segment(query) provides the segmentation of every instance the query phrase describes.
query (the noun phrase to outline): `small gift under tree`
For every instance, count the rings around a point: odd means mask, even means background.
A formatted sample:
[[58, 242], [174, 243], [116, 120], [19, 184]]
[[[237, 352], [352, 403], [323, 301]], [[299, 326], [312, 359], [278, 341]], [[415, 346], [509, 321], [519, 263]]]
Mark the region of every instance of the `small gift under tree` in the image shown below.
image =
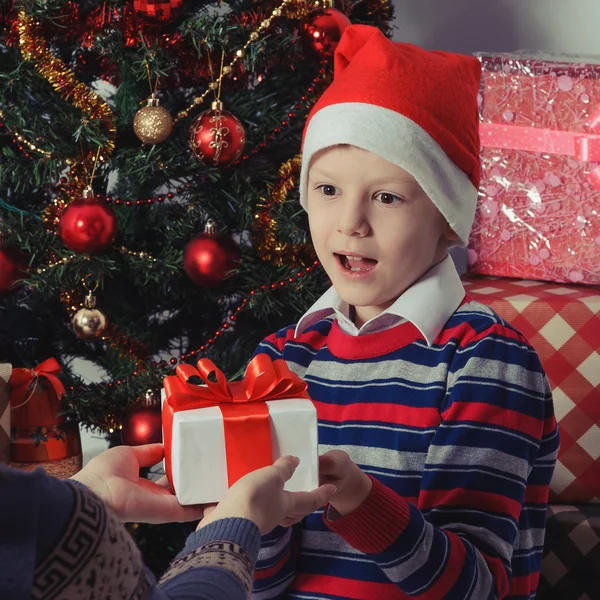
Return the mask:
[[68, 422], [65, 417], [60, 400], [65, 393], [65, 388], [57, 375], [60, 371], [60, 364], [51, 357], [33, 369], [19, 368], [13, 370], [9, 382], [10, 390], [11, 436], [10, 452], [11, 466], [27, 470], [33, 470], [41, 465], [48, 473], [57, 477], [70, 477], [82, 467], [81, 443], [77, 424]]

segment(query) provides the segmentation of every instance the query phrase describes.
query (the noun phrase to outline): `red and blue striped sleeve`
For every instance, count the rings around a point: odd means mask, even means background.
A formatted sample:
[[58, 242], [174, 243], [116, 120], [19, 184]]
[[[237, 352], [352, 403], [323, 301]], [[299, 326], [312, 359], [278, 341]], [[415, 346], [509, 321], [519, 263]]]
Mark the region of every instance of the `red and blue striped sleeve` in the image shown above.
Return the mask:
[[422, 600], [470, 600], [512, 598], [529, 599], [535, 591], [539, 575], [549, 487], [558, 449], [559, 438], [549, 385], [538, 356], [523, 337], [508, 326], [497, 323], [481, 332], [472, 331], [460, 340], [448, 369], [447, 390], [441, 409], [441, 422], [434, 435], [428, 453], [417, 504], [412, 504], [373, 478], [373, 489], [368, 499], [355, 512], [333, 521], [326, 519], [327, 525], [355, 548], [369, 555], [379, 565], [386, 577], [407, 595]]

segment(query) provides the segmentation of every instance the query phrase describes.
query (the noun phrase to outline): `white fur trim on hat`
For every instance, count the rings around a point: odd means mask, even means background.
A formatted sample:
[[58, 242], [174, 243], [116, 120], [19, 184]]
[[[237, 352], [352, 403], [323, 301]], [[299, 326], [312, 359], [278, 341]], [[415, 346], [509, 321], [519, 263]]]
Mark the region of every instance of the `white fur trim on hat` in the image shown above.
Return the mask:
[[342, 103], [326, 106], [311, 117], [304, 139], [300, 183], [300, 199], [302, 206], [306, 209], [308, 169], [312, 156], [320, 150], [340, 144], [348, 144], [374, 153], [399, 166], [413, 176], [444, 217], [463, 244], [467, 246], [475, 212], [478, 191], [469, 178], [450, 158], [436, 141], [422, 128], [410, 119], [398, 112], [372, 104], [362, 103]]

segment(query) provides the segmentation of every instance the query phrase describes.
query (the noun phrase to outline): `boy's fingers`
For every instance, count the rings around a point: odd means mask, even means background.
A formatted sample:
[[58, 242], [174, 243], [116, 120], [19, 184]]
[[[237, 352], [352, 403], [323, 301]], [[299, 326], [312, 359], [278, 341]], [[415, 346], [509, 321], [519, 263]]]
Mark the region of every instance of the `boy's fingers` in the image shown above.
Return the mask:
[[319, 457], [319, 474], [324, 475], [331, 474], [337, 472], [341, 467], [347, 456], [345, 452], [337, 450], [333, 450]]
[[293, 476], [294, 472], [300, 461], [297, 457], [289, 456], [283, 456], [276, 460], [273, 466], [278, 472], [283, 482], [287, 481]]

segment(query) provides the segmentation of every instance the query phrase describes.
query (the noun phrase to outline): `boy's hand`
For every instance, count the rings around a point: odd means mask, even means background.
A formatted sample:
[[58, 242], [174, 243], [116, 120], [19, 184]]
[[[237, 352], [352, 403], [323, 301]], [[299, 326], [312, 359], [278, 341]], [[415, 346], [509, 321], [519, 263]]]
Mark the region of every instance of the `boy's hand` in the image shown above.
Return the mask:
[[299, 459], [287, 456], [279, 459], [272, 465], [252, 472], [243, 477], [232, 486], [219, 504], [206, 506], [204, 512], [205, 518], [199, 523], [198, 530], [215, 520], [231, 517], [245, 518], [255, 522], [263, 536], [279, 525], [290, 526], [296, 523], [325, 504], [335, 492], [334, 485], [324, 485], [311, 492], [288, 492], [283, 489], [285, 482], [290, 479], [299, 463]]
[[337, 491], [330, 501], [330, 505], [342, 516], [349, 514], [358, 508], [368, 497], [372, 488], [372, 481], [350, 458], [346, 452], [338, 450], [333, 450], [319, 457], [319, 473], [321, 485], [331, 483], [336, 486]]

